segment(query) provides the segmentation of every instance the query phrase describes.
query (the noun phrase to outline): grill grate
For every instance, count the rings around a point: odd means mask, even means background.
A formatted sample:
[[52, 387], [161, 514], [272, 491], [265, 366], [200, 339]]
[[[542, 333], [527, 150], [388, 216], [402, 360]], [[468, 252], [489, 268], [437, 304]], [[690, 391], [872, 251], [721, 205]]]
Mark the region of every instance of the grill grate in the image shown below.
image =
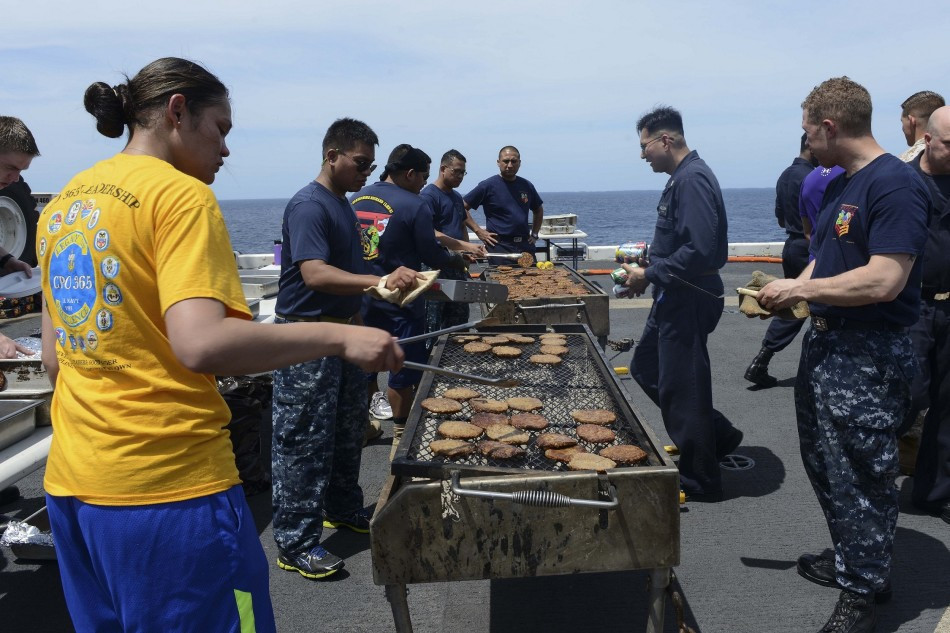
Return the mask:
[[[541, 353], [537, 334], [516, 326], [495, 329], [507, 333], [522, 333], [536, 338], [534, 343], [514, 346], [522, 350], [522, 356], [506, 360], [489, 354], [471, 354], [463, 350], [463, 344], [452, 340], [458, 334], [443, 336], [435, 346], [432, 361], [440, 367], [488, 376], [512, 376], [522, 381], [520, 386], [508, 389], [487, 385], [467, 384], [464, 380], [427, 373], [420, 385], [420, 392], [407, 424], [408, 447], [405, 437], [393, 462], [392, 472], [397, 475], [422, 476], [442, 476], [449, 470], [460, 470], [464, 473], [508, 473], [527, 470], [567, 471], [566, 464], [547, 459], [534, 442], [541, 432], [562, 433], [578, 439], [581, 446], [593, 453], [613, 444], [634, 444], [646, 451], [649, 458], [638, 466], [658, 466], [662, 464], [601, 354], [593, 344], [589, 329], [583, 327], [583, 333], [566, 333], [568, 351], [560, 365], [537, 365], [528, 360], [531, 355]], [[447, 458], [432, 454], [429, 443], [440, 438], [436, 430], [442, 422], [450, 420], [468, 421], [475, 412], [466, 401], [461, 412], [452, 415], [436, 414], [423, 410], [419, 404], [425, 397], [441, 397], [448, 388], [466, 386], [480, 392], [483, 397], [502, 400], [513, 397], [528, 396], [540, 399], [545, 405], [537, 413], [548, 419], [550, 426], [544, 431], [527, 431], [530, 436], [524, 457], [505, 460], [488, 459], [477, 452], [463, 458]], [[610, 427], [618, 437], [610, 444], [592, 444], [578, 438], [574, 431], [577, 424], [569, 414], [576, 409], [607, 409], [617, 414], [617, 421]], [[570, 328], [576, 332], [581, 326], [554, 327], [555, 331]], [[508, 410], [508, 416], [519, 412]]]

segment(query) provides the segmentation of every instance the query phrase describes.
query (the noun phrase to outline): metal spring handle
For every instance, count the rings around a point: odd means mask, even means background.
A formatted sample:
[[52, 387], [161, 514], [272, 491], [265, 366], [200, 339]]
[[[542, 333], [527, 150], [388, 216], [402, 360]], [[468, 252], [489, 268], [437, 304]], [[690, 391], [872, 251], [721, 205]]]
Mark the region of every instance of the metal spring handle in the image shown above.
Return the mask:
[[451, 480], [452, 492], [457, 495], [509, 501], [523, 505], [535, 507], [545, 507], [549, 508], [574, 506], [595, 508], [603, 510], [612, 510], [620, 506], [615, 486], [609, 486], [610, 501], [605, 501], [572, 498], [557, 492], [542, 490], [525, 490], [508, 493], [461, 488], [459, 472], [454, 471]]

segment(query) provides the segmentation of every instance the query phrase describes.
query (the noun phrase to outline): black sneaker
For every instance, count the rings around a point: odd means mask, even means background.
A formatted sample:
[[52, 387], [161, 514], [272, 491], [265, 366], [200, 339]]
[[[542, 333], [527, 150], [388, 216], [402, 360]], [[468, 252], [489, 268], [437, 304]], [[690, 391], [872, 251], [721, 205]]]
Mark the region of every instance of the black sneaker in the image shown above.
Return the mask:
[[874, 603], [869, 597], [843, 590], [840, 594], [831, 618], [818, 633], [873, 633], [876, 628], [876, 617]]
[[323, 527], [337, 529], [343, 527], [362, 534], [368, 534], [370, 531], [370, 523], [371, 513], [365, 509], [361, 509], [349, 517], [341, 518], [333, 518], [325, 516], [323, 522]]
[[295, 571], [310, 579], [320, 579], [330, 576], [344, 567], [344, 560], [330, 553], [322, 546], [318, 545], [306, 553], [292, 554], [280, 550], [277, 562], [279, 568], [288, 571]]
[[742, 431], [733, 426], [728, 435], [720, 442], [717, 438], [716, 456], [718, 461], [722, 461], [727, 455], [731, 454], [740, 446], [744, 436]]
[[[834, 555], [831, 550], [826, 550], [819, 554], [805, 554], [799, 557], [797, 563], [797, 572], [804, 578], [814, 583], [828, 587], [840, 587], [837, 582]], [[880, 604], [888, 602], [892, 597], [891, 586], [889, 582], [883, 589], [874, 595], [874, 602]]]

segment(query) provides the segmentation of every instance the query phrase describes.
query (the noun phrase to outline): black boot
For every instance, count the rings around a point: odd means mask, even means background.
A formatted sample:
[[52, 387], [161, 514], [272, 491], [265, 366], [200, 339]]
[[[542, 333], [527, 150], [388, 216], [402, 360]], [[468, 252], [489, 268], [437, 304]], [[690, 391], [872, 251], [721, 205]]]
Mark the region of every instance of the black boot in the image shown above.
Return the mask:
[[846, 591], [842, 591], [831, 617], [819, 633], [873, 633], [876, 628], [876, 617], [874, 603], [870, 597]]
[[747, 369], [744, 375], [745, 379], [763, 388], [768, 388], [776, 386], [778, 380], [768, 374], [768, 365], [774, 353], [763, 346], [759, 352]]

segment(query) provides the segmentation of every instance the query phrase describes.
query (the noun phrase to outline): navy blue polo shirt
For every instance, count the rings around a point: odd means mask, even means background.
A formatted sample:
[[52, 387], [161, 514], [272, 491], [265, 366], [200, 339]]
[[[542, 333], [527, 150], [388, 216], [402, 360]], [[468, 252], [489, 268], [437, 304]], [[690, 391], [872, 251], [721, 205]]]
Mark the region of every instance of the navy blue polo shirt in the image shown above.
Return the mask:
[[803, 230], [800, 209], [800, 195], [803, 181], [814, 169], [813, 165], [807, 160], [797, 156], [790, 166], [783, 171], [776, 184], [776, 198], [775, 215], [788, 234], [803, 237]]
[[[363, 188], [351, 197], [351, 204], [361, 225], [366, 245], [364, 257], [374, 275], [384, 276], [403, 266], [418, 271], [422, 269], [422, 263], [433, 269], [441, 269], [449, 262], [451, 254], [436, 241], [431, 208], [425, 199], [392, 183], [378, 182]], [[374, 300], [373, 306], [380, 309], [398, 312], [401, 308], [389, 303]], [[424, 314], [424, 300], [418, 299], [408, 306], [415, 313]]]
[[711, 170], [695, 151], [691, 151], [677, 166], [666, 185], [657, 208], [657, 219], [653, 241], [650, 246], [650, 264], [645, 270], [646, 277], [653, 285], [665, 288], [677, 288], [681, 286], [671, 275], [700, 286], [707, 278], [719, 279], [707, 273], [721, 269], [727, 259], [728, 245], [726, 212], [719, 183]]
[[933, 175], [925, 173], [920, 167], [921, 153], [910, 164], [928, 187], [934, 206], [933, 212], [929, 225], [928, 236], [923, 258], [922, 271], [922, 287], [934, 293], [950, 292], [950, 175]]
[[540, 208], [543, 203], [534, 186], [526, 179], [516, 176], [514, 181], [506, 181], [498, 174], [478, 183], [474, 189], [464, 196], [464, 200], [472, 210], [484, 205], [487, 230], [500, 236], [517, 237], [527, 237], [531, 231], [527, 212]]
[[432, 210], [434, 229], [453, 238], [467, 241], [467, 231], [464, 224], [466, 214], [462, 197], [454, 190], [447, 192], [442, 190], [434, 184], [429, 184], [420, 192], [420, 196], [428, 201]]
[[304, 317], [327, 316], [337, 318], [349, 318], [360, 311], [361, 295], [349, 296], [330, 294], [310, 289], [304, 283], [300, 269], [300, 263], [307, 260], [321, 260], [332, 266], [353, 274], [364, 274], [368, 272], [363, 256], [359, 224], [353, 210], [344, 197], [338, 196], [322, 185], [314, 181], [298, 191], [285, 207], [282, 226], [281, 272], [276, 307], [276, 313]]
[[809, 304], [813, 315], [841, 317], [867, 322], [884, 322], [908, 327], [918, 320], [922, 263], [922, 254], [927, 236], [927, 225], [931, 210], [930, 196], [924, 184], [911, 167], [890, 154], [883, 154], [849, 177], [843, 174], [830, 182], [825, 192], [811, 246], [816, 261], [811, 278], [829, 278], [866, 265], [873, 254], [913, 254], [916, 258], [905, 286], [893, 301], [853, 307], [832, 306], [820, 303]]

